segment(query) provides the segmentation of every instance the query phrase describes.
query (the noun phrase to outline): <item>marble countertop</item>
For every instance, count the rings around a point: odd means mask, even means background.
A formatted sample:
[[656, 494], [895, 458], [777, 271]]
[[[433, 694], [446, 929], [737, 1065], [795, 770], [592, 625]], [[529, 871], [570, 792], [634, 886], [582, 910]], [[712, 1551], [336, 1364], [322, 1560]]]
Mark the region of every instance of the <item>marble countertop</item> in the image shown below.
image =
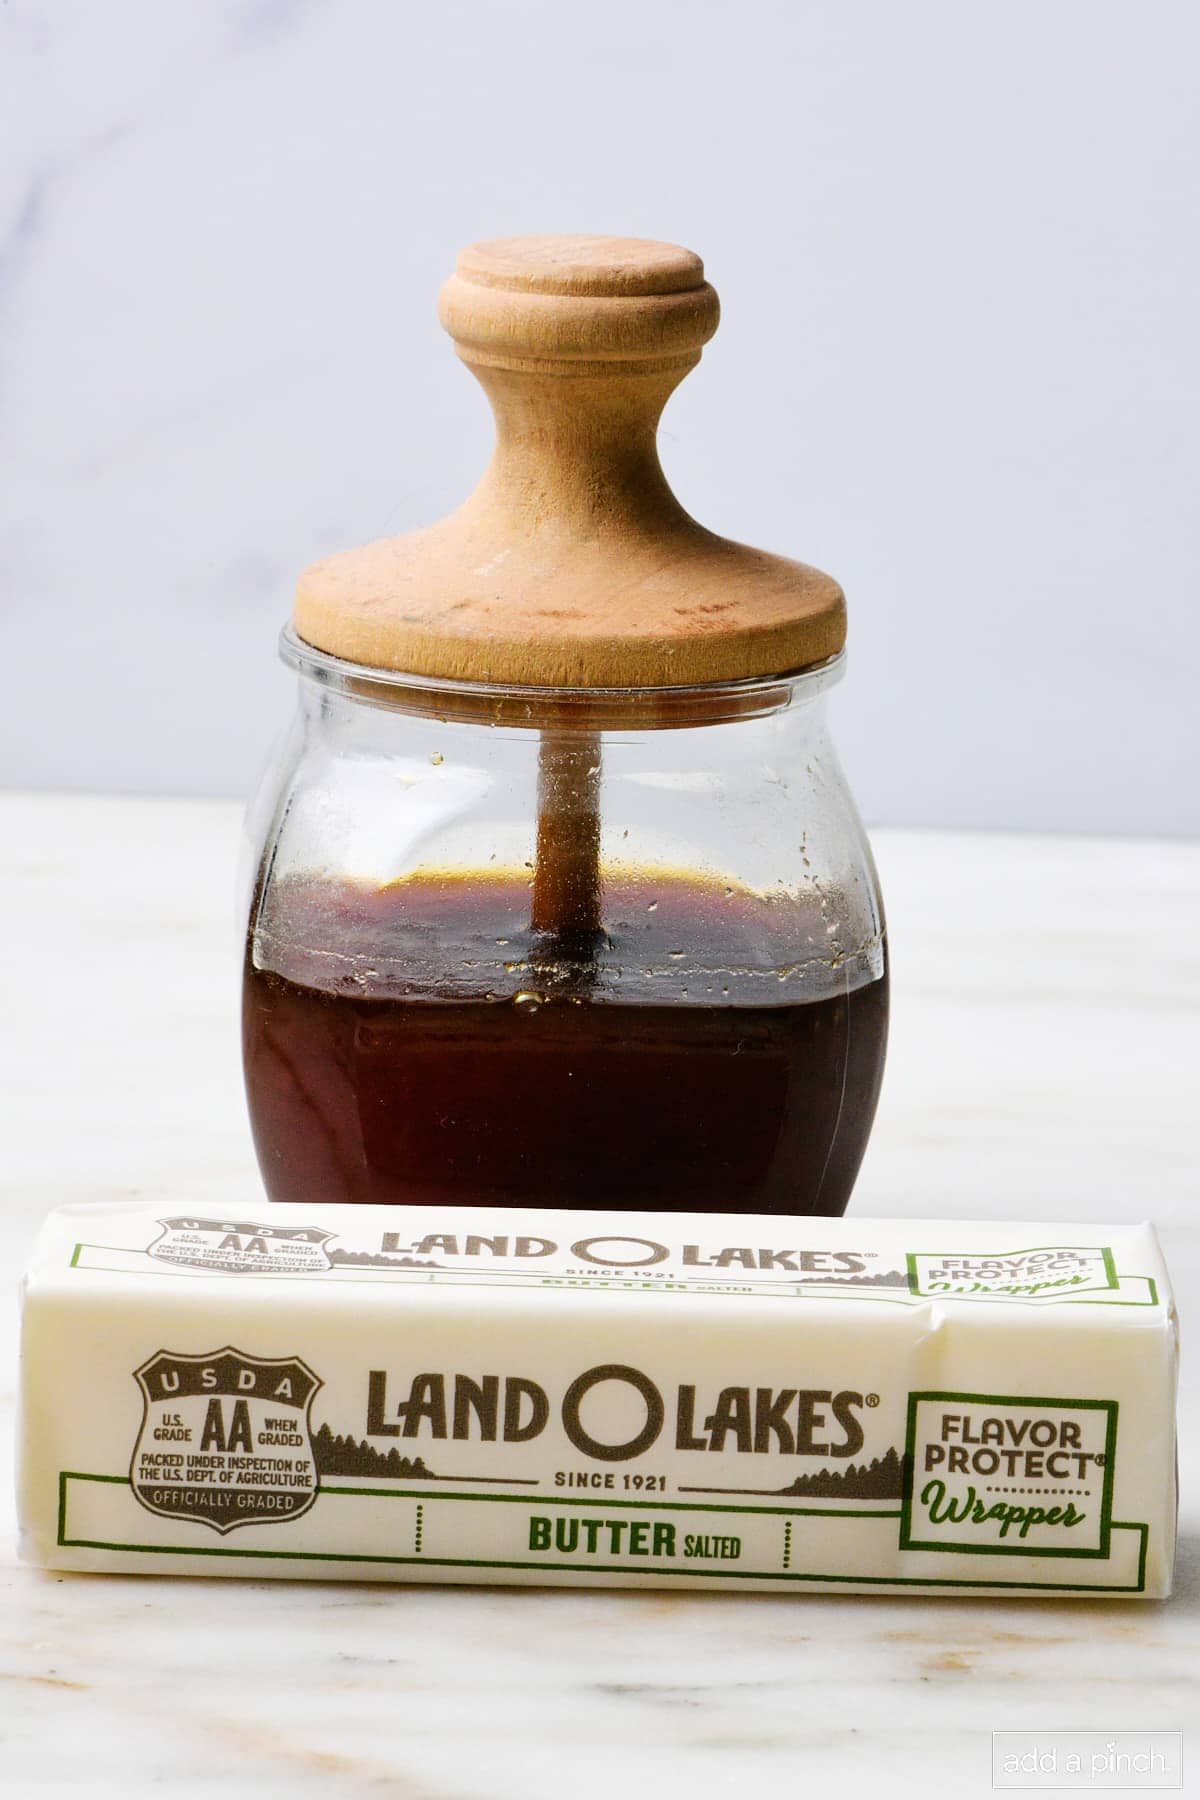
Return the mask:
[[[17, 1329], [10, 1278], [0, 1321], [0, 1789], [6, 1794], [367, 1795], [536, 1800], [549, 1795], [795, 1793], [850, 1779], [900, 1794], [989, 1794], [992, 1730], [1182, 1729], [1195, 1710], [1200, 1641], [1197, 1385], [1185, 1358], [1181, 1406], [1183, 1499], [1177, 1596], [1164, 1604], [478, 1590], [47, 1575], [15, 1564], [9, 1462]], [[1200, 1025], [1200, 845], [882, 832], [875, 837], [894, 948], [894, 1035], [881, 1113], [852, 1209], [860, 1215], [1114, 1219], [1149, 1216], [1159, 1224], [1186, 1321], [1200, 1293], [1195, 1153]], [[254, 1193], [257, 1182], [239, 1083], [235, 882], [239, 811], [228, 804], [0, 795], [0, 898], [6, 1026], [0, 1045], [0, 1244], [15, 1277], [42, 1213], [62, 1200], [165, 1195], [190, 1207]]]

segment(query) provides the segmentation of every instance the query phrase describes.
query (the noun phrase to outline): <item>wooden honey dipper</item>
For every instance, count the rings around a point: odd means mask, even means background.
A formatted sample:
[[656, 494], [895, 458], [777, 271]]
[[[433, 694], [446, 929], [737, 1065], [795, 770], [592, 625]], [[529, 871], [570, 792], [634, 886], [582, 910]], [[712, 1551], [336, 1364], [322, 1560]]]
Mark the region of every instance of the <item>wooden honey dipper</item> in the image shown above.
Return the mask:
[[[716, 330], [720, 306], [698, 256], [678, 246], [635, 238], [550, 236], [499, 239], [467, 247], [441, 293], [440, 318], [490, 398], [498, 429], [494, 456], [477, 489], [457, 511], [432, 527], [329, 557], [307, 568], [298, 585], [293, 616], [298, 636], [321, 650], [359, 664], [450, 681], [547, 689], [652, 689], [724, 682], [797, 670], [834, 656], [845, 642], [845, 608], [839, 584], [816, 569], [718, 537], [693, 520], [674, 497], [657, 457], [656, 427], [667, 400]], [[532, 915], [534, 928], [572, 942], [600, 929], [599, 737], [570, 723], [570, 709], [543, 692], [536, 715], [541, 729], [537, 842]]]

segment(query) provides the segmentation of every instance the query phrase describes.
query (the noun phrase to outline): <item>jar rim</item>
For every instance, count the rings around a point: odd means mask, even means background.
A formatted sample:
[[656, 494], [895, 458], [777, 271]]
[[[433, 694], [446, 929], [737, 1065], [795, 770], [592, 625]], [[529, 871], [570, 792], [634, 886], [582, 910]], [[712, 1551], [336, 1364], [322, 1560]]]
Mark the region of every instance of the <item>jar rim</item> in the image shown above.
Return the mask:
[[718, 682], [672, 686], [603, 688], [542, 686], [460, 680], [384, 669], [348, 661], [308, 643], [289, 622], [280, 632], [279, 653], [288, 669], [320, 686], [370, 704], [443, 717], [509, 725], [603, 728], [658, 728], [719, 723], [730, 719], [758, 716], [812, 700], [841, 679], [846, 663], [845, 649], [818, 663], [792, 671]]

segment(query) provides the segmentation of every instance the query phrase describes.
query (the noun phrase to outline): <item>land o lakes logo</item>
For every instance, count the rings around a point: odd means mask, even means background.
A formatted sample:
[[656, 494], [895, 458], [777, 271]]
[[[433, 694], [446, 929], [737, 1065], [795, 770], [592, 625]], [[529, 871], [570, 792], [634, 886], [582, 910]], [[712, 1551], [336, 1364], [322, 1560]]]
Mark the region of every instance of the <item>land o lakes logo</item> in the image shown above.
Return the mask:
[[230, 1345], [202, 1356], [161, 1350], [134, 1372], [143, 1396], [144, 1416], [131, 1462], [131, 1488], [142, 1505], [158, 1515], [205, 1524], [223, 1534], [238, 1526], [295, 1519], [312, 1507], [319, 1487], [310, 1422], [311, 1402], [323, 1383], [300, 1358], [268, 1359], [251, 1357]]
[[315, 1226], [266, 1225], [253, 1221], [210, 1219], [188, 1215], [159, 1220], [160, 1235], [149, 1247], [149, 1255], [169, 1264], [225, 1273], [326, 1273], [332, 1266], [325, 1246], [336, 1234]]

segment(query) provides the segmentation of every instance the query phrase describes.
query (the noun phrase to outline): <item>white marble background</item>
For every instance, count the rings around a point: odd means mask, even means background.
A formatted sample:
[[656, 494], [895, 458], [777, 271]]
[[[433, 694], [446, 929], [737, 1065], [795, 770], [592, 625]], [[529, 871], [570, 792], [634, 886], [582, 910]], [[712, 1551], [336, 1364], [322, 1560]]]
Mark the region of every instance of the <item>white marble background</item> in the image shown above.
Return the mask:
[[842, 743], [868, 818], [893, 823], [1178, 834], [1200, 830], [1198, 785], [1188, 776], [1200, 631], [1196, 440], [1200, 9], [1189, 0], [1008, 0], [1004, 6], [889, 0], [609, 0], [592, 7], [547, 0], [4, 0], [0, 22], [0, 579], [7, 681], [0, 717], [0, 786], [244, 794], [287, 691], [272, 648], [298, 568], [317, 553], [430, 521], [461, 499], [487, 455], [487, 412], [434, 323], [434, 295], [461, 242], [514, 230], [612, 230], [676, 238], [700, 248], [726, 304], [722, 333], [667, 415], [664, 455], [685, 503], [714, 528], [811, 559], [841, 577], [852, 601], [852, 678], [837, 701]]

